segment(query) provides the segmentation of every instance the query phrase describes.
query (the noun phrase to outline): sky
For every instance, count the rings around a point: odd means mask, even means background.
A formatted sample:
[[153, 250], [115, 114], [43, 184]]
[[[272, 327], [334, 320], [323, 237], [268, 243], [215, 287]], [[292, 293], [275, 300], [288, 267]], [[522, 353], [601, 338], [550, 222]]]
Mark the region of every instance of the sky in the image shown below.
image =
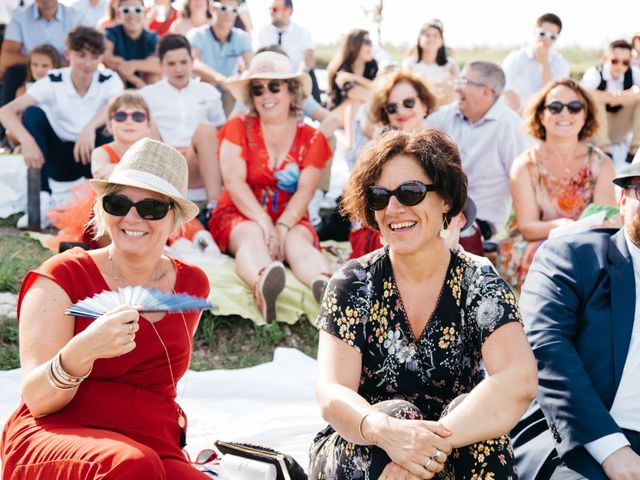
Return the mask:
[[[385, 0], [382, 30], [383, 41], [395, 44], [414, 43], [421, 25], [432, 18], [440, 18], [444, 23], [446, 43], [453, 47], [488, 46], [492, 47], [525, 45], [530, 40], [536, 18], [544, 13], [553, 12], [561, 17], [564, 27], [557, 44], [558, 48], [580, 46], [584, 48], [604, 48], [610, 41], [620, 38], [630, 38], [633, 34], [640, 31], [640, 0], [609, 0], [603, 1], [585, 0], [485, 0], [480, 1], [462, 0]], [[315, 41], [324, 44], [336, 43], [341, 34], [355, 28], [367, 28], [375, 38], [375, 30], [364, 14], [364, 9], [370, 9], [378, 0], [294, 0], [293, 20], [311, 31]], [[268, 7], [271, 0], [247, 0], [254, 23], [258, 27], [269, 21]]]

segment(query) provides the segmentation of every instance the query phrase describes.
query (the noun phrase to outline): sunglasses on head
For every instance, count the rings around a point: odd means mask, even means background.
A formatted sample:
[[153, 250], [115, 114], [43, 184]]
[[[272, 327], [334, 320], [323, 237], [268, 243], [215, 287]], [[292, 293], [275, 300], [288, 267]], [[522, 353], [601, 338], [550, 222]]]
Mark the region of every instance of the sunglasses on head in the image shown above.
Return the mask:
[[549, 104], [544, 106], [551, 114], [556, 115], [560, 114], [565, 106], [570, 114], [575, 115], [581, 112], [584, 108], [584, 104], [579, 101], [572, 101], [565, 104], [559, 101], [554, 101]]
[[120, 8], [119, 6], [119, 11], [122, 15], [135, 14], [139, 15], [143, 13], [144, 11], [144, 7], [140, 6], [121, 6]]
[[159, 220], [164, 218], [172, 207], [174, 203], [153, 199], [146, 199], [136, 202], [134, 202], [124, 195], [105, 195], [102, 200], [102, 204], [105, 211], [109, 214], [115, 216], [122, 217], [126, 216], [131, 208], [134, 207], [140, 217], [146, 220]]
[[368, 206], [373, 210], [381, 210], [387, 207], [391, 197], [395, 196], [402, 205], [409, 206], [414, 206], [422, 202], [429, 191], [435, 191], [438, 189], [432, 184], [428, 185], [420, 181], [411, 181], [400, 184], [395, 190], [389, 190], [382, 187], [375, 186], [370, 188], [367, 200]]
[[558, 38], [558, 34], [542, 29], [537, 29], [536, 34], [541, 38], [546, 38], [553, 42], [555, 42]]
[[[397, 103], [389, 103], [384, 106], [386, 113], [390, 115], [398, 113], [399, 108]], [[401, 105], [406, 109], [413, 109], [416, 103], [416, 98], [414, 97], [403, 99]]]
[[224, 13], [238, 14], [240, 7], [221, 4], [220, 2], [213, 2], [212, 5], [219, 10]]
[[143, 111], [134, 111], [130, 112], [120, 111], [116, 111], [111, 115], [111, 119], [119, 123], [125, 122], [129, 117], [136, 123], [141, 123], [147, 120], [147, 113]]
[[[265, 90], [265, 85], [261, 83], [252, 83], [249, 87], [251, 95], [255, 97], [259, 97], [262, 96]], [[266, 87], [272, 94], [276, 94], [280, 92], [283, 80], [271, 80], [267, 83]]]
[[628, 67], [631, 63], [631, 60], [627, 59], [611, 58], [610, 60], [613, 65], [616, 65], [621, 64]]

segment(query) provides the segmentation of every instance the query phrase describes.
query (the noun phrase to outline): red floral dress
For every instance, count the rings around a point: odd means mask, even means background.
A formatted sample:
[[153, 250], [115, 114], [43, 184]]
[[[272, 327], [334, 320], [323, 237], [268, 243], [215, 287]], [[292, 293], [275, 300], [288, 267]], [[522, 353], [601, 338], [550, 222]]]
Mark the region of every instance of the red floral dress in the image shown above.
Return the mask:
[[[246, 181], [256, 198], [275, 223], [296, 191], [302, 170], [310, 166], [323, 169], [332, 154], [331, 148], [323, 135], [312, 127], [302, 122], [298, 123], [297, 130], [288, 154], [275, 171], [269, 166], [269, 157], [262, 133], [259, 117], [252, 115], [242, 115], [233, 118], [218, 132], [219, 145], [225, 140], [241, 147], [240, 160], [246, 161]], [[223, 191], [209, 221], [208, 226], [213, 237], [221, 251], [227, 251], [231, 232], [236, 225], [248, 219], [236, 207], [227, 191]], [[318, 244], [317, 235], [306, 214], [298, 223], [309, 230]]]

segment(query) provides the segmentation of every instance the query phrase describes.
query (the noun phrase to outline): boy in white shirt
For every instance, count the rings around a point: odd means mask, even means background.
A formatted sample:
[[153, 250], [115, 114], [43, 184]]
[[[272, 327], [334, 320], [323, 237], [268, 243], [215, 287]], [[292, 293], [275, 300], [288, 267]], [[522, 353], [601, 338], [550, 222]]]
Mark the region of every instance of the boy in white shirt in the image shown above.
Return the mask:
[[110, 139], [96, 131], [106, 124], [106, 104], [113, 95], [123, 90], [122, 82], [116, 73], [107, 69], [99, 69], [106, 47], [103, 34], [90, 27], [79, 26], [70, 31], [66, 40], [65, 56], [70, 63], [69, 67], [50, 70], [47, 76], [33, 84], [26, 94], [14, 100], [0, 109], [0, 122], [16, 136], [22, 146], [23, 157], [28, 167], [42, 169], [42, 190], [49, 191], [48, 178], [60, 181], [71, 181], [84, 177], [91, 178], [90, 159], [92, 150]]
[[161, 39], [158, 46], [158, 55], [162, 64], [163, 78], [158, 82], [143, 88], [139, 91], [149, 105], [153, 127], [162, 141], [178, 149], [184, 154], [189, 166], [189, 188], [205, 187], [207, 196], [207, 209], [212, 209], [216, 204], [222, 185], [220, 170], [217, 155], [217, 128], [226, 122], [219, 91], [210, 84], [192, 78], [193, 61], [190, 43], [183, 35], [169, 34]]

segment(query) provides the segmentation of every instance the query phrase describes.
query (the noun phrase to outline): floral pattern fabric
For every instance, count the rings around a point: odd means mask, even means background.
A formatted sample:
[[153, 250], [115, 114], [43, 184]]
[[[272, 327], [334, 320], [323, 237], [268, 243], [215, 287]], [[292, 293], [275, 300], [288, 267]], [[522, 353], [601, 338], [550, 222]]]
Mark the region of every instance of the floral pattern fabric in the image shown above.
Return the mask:
[[[593, 202], [595, 187], [605, 155], [602, 151], [591, 146], [582, 167], [573, 177], [563, 178], [554, 177], [544, 166], [535, 154], [536, 146], [527, 152], [529, 161], [527, 165], [535, 193], [536, 203], [541, 212], [541, 220], [546, 221], [562, 218], [577, 220], [588, 205]], [[498, 246], [497, 268], [500, 274], [514, 290], [519, 292], [525, 279], [534, 256], [543, 240], [531, 242], [527, 241], [514, 226], [510, 231], [509, 236], [501, 241]]]
[[[269, 157], [262, 131], [259, 117], [254, 115], [241, 115], [231, 119], [220, 130], [218, 136], [220, 146], [224, 140], [242, 147], [238, 161], [246, 162], [246, 181], [256, 198], [275, 223], [297, 190], [301, 172], [307, 167], [312, 166], [322, 170], [332, 155], [332, 151], [326, 139], [319, 131], [303, 122], [299, 122], [295, 136], [287, 156], [274, 171], [269, 164]], [[228, 192], [224, 190], [219, 198], [216, 209], [212, 212], [208, 225], [214, 239], [222, 251], [227, 250], [231, 231], [235, 225], [248, 219], [236, 208]], [[317, 240], [314, 229], [305, 216], [299, 223], [306, 227]]]
[[[414, 339], [393, 274], [387, 247], [348, 263], [335, 274], [326, 290], [318, 319], [318, 326], [350, 345], [362, 355], [362, 370], [358, 393], [372, 404], [393, 400], [404, 400], [415, 406], [424, 418], [434, 420], [440, 418], [447, 407], [455, 398], [472, 390], [485, 377], [481, 365], [481, 349], [485, 340], [499, 327], [511, 322], [522, 322], [515, 297], [504, 281], [498, 277], [490, 266], [482, 266], [463, 253], [452, 251], [447, 274], [434, 311], [420, 336]], [[359, 447], [343, 440], [329, 427], [318, 434], [312, 447], [311, 470], [319, 473], [315, 478], [337, 479], [366, 478], [354, 468], [350, 471], [351, 457], [366, 455], [367, 447]], [[456, 474], [455, 478], [474, 478], [470, 472], [479, 470], [482, 464], [494, 457], [490, 464], [500, 465], [499, 457], [505, 459], [505, 464], [495, 478], [516, 478], [508, 439], [482, 442], [487, 452], [481, 460], [460, 452], [451, 456], [451, 468], [466, 475]]]

